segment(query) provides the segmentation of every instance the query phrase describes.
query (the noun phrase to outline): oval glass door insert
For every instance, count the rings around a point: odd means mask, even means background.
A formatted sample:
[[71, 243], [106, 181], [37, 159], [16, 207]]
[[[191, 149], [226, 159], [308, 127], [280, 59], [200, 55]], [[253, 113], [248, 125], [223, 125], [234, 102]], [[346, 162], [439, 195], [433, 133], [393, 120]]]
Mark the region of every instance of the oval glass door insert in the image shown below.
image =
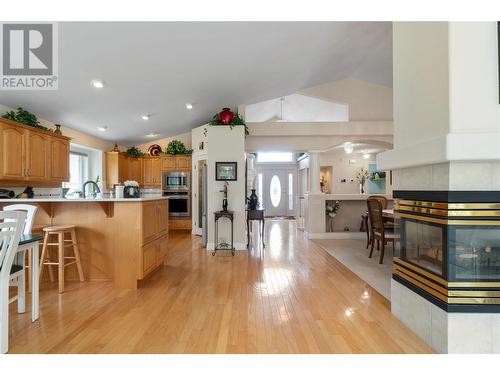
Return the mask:
[[276, 175], [274, 175], [271, 180], [270, 187], [270, 196], [271, 202], [273, 206], [275, 208], [279, 206], [281, 199], [281, 183], [279, 177]]

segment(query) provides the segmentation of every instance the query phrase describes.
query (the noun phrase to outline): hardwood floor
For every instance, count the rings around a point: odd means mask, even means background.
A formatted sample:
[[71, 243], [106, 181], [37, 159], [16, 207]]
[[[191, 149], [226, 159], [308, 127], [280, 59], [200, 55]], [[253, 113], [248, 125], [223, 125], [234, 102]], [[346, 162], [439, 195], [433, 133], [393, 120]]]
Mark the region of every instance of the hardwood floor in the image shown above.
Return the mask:
[[166, 265], [158, 271], [137, 291], [114, 291], [110, 282], [68, 282], [66, 294], [57, 294], [57, 283], [42, 286], [40, 320], [32, 325], [28, 305], [27, 314], [17, 314], [13, 303], [10, 310], [10, 353], [431, 353], [431, 349], [391, 314], [389, 302], [315, 243], [305, 240], [293, 221], [279, 221], [267, 220], [266, 225], [267, 246], [263, 254], [257, 246], [248, 251], [237, 251], [234, 257], [222, 252], [213, 257], [200, 246], [200, 238], [184, 234], [172, 234]]

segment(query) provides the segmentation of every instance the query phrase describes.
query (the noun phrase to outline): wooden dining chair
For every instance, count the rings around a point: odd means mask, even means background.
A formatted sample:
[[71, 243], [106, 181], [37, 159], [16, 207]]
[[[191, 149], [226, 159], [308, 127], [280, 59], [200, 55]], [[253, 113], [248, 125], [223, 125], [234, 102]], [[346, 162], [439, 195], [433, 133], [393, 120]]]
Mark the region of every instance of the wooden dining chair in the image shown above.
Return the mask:
[[[372, 195], [367, 198], [368, 199], [374, 199], [378, 200], [381, 204], [382, 205], [382, 209], [384, 210], [388, 208], [388, 200], [385, 196], [379, 195]], [[368, 223], [367, 230], [367, 242], [366, 249], [368, 249], [369, 245], [372, 243], [373, 239], [373, 234], [371, 231], [371, 225]], [[394, 222], [388, 218], [385, 217], [383, 218], [384, 222], [384, 226], [386, 229], [390, 228], [394, 228]], [[369, 223], [369, 215], [367, 210], [366, 215], [366, 219]], [[377, 241], [377, 250], [379, 250], [380, 244], [379, 246], [379, 241]]]
[[371, 234], [372, 239], [370, 252], [368, 257], [371, 258], [373, 253], [375, 241], [379, 242], [381, 247], [380, 258], [379, 263], [382, 265], [385, 251], [385, 247], [388, 242], [392, 242], [394, 250], [394, 245], [395, 241], [399, 239], [399, 236], [394, 233], [394, 227], [390, 228], [385, 228], [384, 218], [382, 214], [383, 207], [381, 201], [375, 198], [367, 198], [367, 205], [369, 216], [369, 220], [371, 228]]
[[5, 353], [8, 351], [9, 303], [9, 282], [13, 276], [25, 270], [21, 267], [16, 267], [13, 265], [21, 235], [25, 224], [26, 216], [26, 212], [16, 211], [12, 212], [4, 211], [0, 211], [0, 353]]

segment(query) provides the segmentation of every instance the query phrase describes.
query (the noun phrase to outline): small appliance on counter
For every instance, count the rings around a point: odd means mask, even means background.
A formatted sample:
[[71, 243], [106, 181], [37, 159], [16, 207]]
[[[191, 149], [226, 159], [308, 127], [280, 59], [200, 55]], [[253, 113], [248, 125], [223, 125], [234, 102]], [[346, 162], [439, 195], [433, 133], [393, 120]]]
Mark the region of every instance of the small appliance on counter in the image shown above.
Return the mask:
[[124, 190], [123, 197], [126, 198], [140, 198], [140, 191], [139, 184], [135, 181], [125, 181], [124, 184]]
[[21, 193], [16, 196], [16, 198], [21, 199], [30, 199], [34, 197], [34, 191], [32, 186], [27, 186], [25, 190]]
[[0, 189], [0, 199], [10, 199], [15, 197], [15, 192], [11, 190], [5, 189]]

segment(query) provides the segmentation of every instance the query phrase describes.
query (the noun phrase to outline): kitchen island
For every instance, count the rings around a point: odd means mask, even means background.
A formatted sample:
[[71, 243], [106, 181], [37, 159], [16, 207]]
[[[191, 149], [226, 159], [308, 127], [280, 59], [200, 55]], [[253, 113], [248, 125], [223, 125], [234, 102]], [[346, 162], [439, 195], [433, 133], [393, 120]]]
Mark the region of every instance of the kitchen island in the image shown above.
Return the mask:
[[[113, 280], [115, 288], [124, 289], [136, 289], [149, 274], [163, 264], [168, 250], [168, 199], [160, 195], [146, 195], [140, 198], [66, 199], [62, 198], [0, 199], [0, 207], [12, 204], [33, 204], [39, 207], [35, 220], [34, 228], [52, 225], [72, 224], [77, 226], [76, 231], [86, 280]], [[69, 266], [66, 278], [70, 280], [78, 280], [76, 272]]]

